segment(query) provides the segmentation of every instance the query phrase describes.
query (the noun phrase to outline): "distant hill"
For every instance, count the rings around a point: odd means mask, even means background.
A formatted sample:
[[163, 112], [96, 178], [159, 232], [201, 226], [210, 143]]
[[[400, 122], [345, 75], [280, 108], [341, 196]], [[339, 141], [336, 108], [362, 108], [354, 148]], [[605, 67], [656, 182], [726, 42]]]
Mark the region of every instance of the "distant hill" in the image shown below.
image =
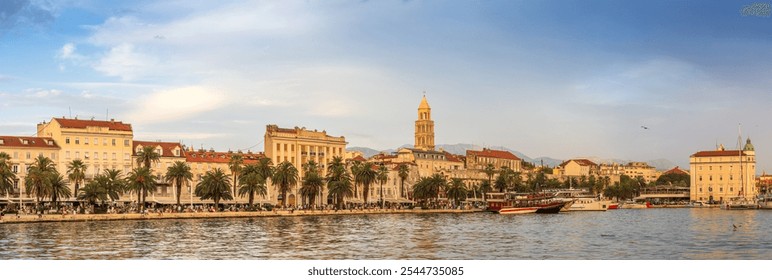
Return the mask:
[[[562, 163], [565, 160], [548, 157], [540, 157], [532, 158], [518, 151], [513, 150], [506, 147], [498, 146], [494, 146], [489, 149], [501, 150], [508, 151], [527, 162], [537, 165], [543, 164], [552, 167], [554, 167]], [[441, 149], [453, 154], [465, 155], [467, 150], [483, 150], [482, 146], [471, 144], [459, 143], [457, 144], [440, 144], [435, 146], [437, 150]], [[367, 158], [380, 153], [390, 154], [395, 153], [398, 149], [406, 147], [410, 148], [414, 146], [406, 144], [395, 149], [377, 150], [366, 147], [348, 147], [347, 150], [359, 151], [363, 153]], [[668, 170], [676, 166], [674, 163], [666, 159], [656, 159], [647, 161], [647, 164], [654, 167], [659, 170]], [[613, 159], [605, 159], [597, 157], [583, 157], [597, 163], [609, 163], [626, 164], [632, 162], [629, 160]]]

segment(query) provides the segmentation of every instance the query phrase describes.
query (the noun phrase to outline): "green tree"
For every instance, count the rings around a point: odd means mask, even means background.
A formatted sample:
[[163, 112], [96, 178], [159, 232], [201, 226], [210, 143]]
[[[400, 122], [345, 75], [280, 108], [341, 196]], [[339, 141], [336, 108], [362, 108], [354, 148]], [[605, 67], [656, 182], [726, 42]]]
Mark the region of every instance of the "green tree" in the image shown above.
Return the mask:
[[166, 180], [174, 183], [176, 190], [176, 197], [177, 205], [181, 205], [180, 199], [181, 197], [182, 186], [184, 183], [188, 183], [192, 180], [193, 176], [191, 169], [189, 165], [182, 161], [175, 161], [172, 165], [168, 167], [165, 177]]
[[201, 200], [212, 199], [216, 207], [214, 208], [219, 208], [219, 204], [221, 200], [232, 200], [233, 198], [231, 191], [232, 187], [230, 179], [219, 167], [214, 170], [207, 171], [195, 188], [195, 195], [200, 197]]
[[[143, 146], [141, 150], [136, 153], [137, 155], [136, 161], [138, 165], [143, 166], [148, 169], [148, 173], [152, 174], [152, 163], [156, 163], [160, 161], [160, 155], [153, 146]], [[142, 194], [138, 192], [137, 195], [137, 201], [142, 202], [143, 200], [141, 196]], [[155, 186], [152, 187], [155, 188]], [[144, 204], [143, 206], [144, 210]]]
[[299, 192], [303, 200], [304, 205], [307, 200], [309, 205], [314, 205], [316, 197], [321, 193], [324, 185], [324, 178], [319, 174], [318, 165], [312, 160], [304, 165], [304, 174]]
[[357, 178], [357, 174], [361, 171], [359, 171], [362, 167], [362, 166], [361, 162], [357, 161], [353, 161], [350, 168], [350, 171], [353, 178], [353, 194], [354, 198], [358, 198], [358, 192], [357, 187], [359, 184], [359, 182]]
[[51, 178], [50, 179], [50, 184], [48, 185], [49, 189], [46, 193], [48, 193], [51, 199], [51, 202], [57, 205], [60, 199], [69, 199], [72, 195], [71, 191], [68, 186], [63, 176], [56, 172], [50, 174]]
[[276, 186], [278, 191], [282, 194], [282, 207], [286, 207], [287, 197], [287, 192], [289, 192], [293, 186], [297, 185], [298, 179], [298, 170], [289, 162], [284, 161], [275, 167], [272, 179], [272, 183]]
[[239, 186], [238, 181], [238, 176], [240, 173], [242, 169], [244, 161], [243, 156], [242, 154], [238, 153], [232, 155], [229, 161], [228, 166], [230, 170], [233, 175], [233, 188], [234, 188], [232, 193], [236, 193], [236, 187]]
[[467, 191], [462, 180], [458, 178], [452, 178], [446, 192], [448, 199], [452, 199], [454, 201], [454, 205], [459, 205], [460, 200], [465, 200], [467, 195]]
[[488, 176], [488, 183], [492, 185], [492, 179], [494, 174], [496, 174], [496, 169], [494, 165], [493, 164], [489, 164], [484, 167], [483, 172], [484, 173]]
[[342, 209], [344, 198], [352, 197], [354, 192], [351, 176], [348, 172], [342, 158], [340, 157], [334, 157], [328, 166], [326, 178], [328, 191], [330, 196], [334, 201], [338, 209]]
[[673, 185], [677, 186], [690, 187], [690, 174], [671, 172], [673, 173], [664, 174], [659, 177], [655, 182], [659, 185]]
[[0, 152], [0, 195], [5, 196], [8, 192], [8, 194], [13, 193], [13, 189], [15, 180], [17, 179], [16, 175], [12, 171], [10, 163], [10, 156], [4, 152]]
[[435, 174], [431, 176], [423, 178], [413, 186], [413, 191], [416, 198], [420, 200], [424, 203], [431, 200], [436, 200], [439, 194], [439, 192], [445, 188], [447, 184], [445, 177], [440, 174]]
[[483, 199], [483, 201], [487, 201], [486, 194], [492, 192], [493, 188], [490, 182], [491, 181], [484, 181], [480, 184], [479, 191], [481, 192]]
[[257, 164], [245, 165], [241, 173], [242, 173], [241, 180], [239, 181], [240, 187], [237, 194], [241, 197], [248, 195], [249, 201], [249, 205], [252, 206], [254, 205], [254, 198], [256, 193], [264, 198], [267, 194], [267, 190], [266, 183], [267, 177], [260, 173], [260, 168]]
[[383, 184], [387, 183], [388, 181], [388, 169], [385, 165], [381, 164], [379, 168], [377, 174], [376, 179], [380, 184], [379, 198], [382, 209], [384, 207], [383, 190]]
[[28, 170], [25, 180], [26, 190], [27, 193], [36, 197], [36, 204], [40, 203], [41, 198], [49, 196], [49, 191], [52, 183], [53, 175], [56, 171], [52, 160], [44, 156], [40, 155], [35, 160]]
[[363, 186], [362, 192], [363, 200], [365, 204], [367, 204], [369, 192], [371, 185], [376, 181], [377, 177], [377, 172], [372, 162], [364, 162], [360, 167], [354, 175], [356, 184], [357, 183]]
[[75, 184], [74, 191], [76, 195], [79, 193], [79, 188], [82, 183], [85, 179], [86, 174], [85, 174], [88, 167], [83, 161], [79, 159], [75, 159], [67, 164], [67, 171], [68, 179]]
[[102, 175], [96, 176], [103, 181], [99, 184], [103, 187], [108, 199], [114, 202], [119, 199], [121, 194], [125, 191], [127, 185], [127, 181], [123, 178], [120, 170], [114, 169], [106, 169]]
[[399, 178], [401, 179], [400, 182], [400, 197], [402, 198], [406, 197], [405, 195], [404, 188], [404, 184], [405, 180], [407, 180], [409, 176], [409, 167], [408, 165], [403, 163], [404, 164], [399, 164], [397, 169]]
[[97, 180], [95, 179], [88, 183], [82, 188], [79, 191], [77, 195], [77, 200], [84, 201], [91, 204], [96, 204], [97, 201], [100, 201], [102, 203], [108, 199], [107, 193], [106, 192], [102, 185], [104, 180]]
[[152, 174], [150, 168], [146, 167], [139, 167], [132, 170], [128, 175], [127, 182], [128, 180], [128, 189], [134, 191], [135, 191], [139, 194], [138, 199], [138, 203], [140, 206], [140, 210], [145, 210], [145, 199], [148, 193], [154, 193], [156, 183], [155, 178]]

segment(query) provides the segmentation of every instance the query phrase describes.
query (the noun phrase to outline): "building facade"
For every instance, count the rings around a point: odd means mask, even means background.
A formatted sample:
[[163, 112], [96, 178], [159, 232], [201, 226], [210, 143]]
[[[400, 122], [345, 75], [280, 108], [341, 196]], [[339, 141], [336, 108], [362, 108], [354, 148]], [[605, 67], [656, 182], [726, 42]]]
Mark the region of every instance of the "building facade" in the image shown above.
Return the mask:
[[415, 122], [415, 141], [414, 148], [422, 150], [434, 150], [435, 146], [434, 139], [434, 122], [431, 118], [431, 109], [424, 95], [418, 108], [418, 118]]
[[557, 176], [564, 177], [577, 177], [594, 175], [598, 176], [600, 170], [599, 165], [589, 160], [585, 159], [570, 159], [562, 163], [553, 170], [553, 174]]
[[749, 138], [742, 150], [725, 150], [722, 146], [713, 151], [700, 151], [690, 156], [690, 200], [694, 201], [717, 202], [722, 202], [730, 198], [741, 197], [750, 200], [754, 199], [758, 193], [755, 181], [755, 150]]
[[467, 150], [466, 155], [466, 168], [480, 170], [485, 169], [488, 164], [492, 164], [497, 170], [505, 167], [517, 172], [520, 172], [522, 168], [522, 160], [510, 152], [509, 151], [495, 150], [485, 148], [481, 151], [471, 150]]
[[[185, 191], [189, 192], [186, 196], [190, 197], [190, 191], [195, 192], [195, 186], [201, 182], [204, 175], [208, 172], [219, 168], [226, 174], [230, 176], [231, 185], [233, 182], [233, 173], [229, 167], [229, 163], [234, 155], [241, 155], [243, 160], [243, 165], [256, 164], [260, 158], [265, 157], [263, 153], [241, 152], [217, 152], [212, 149], [208, 150], [198, 150], [188, 149], [184, 154], [185, 160], [190, 167], [193, 178], [191, 184], [192, 189], [187, 189], [183, 190], [183, 197], [185, 197]], [[268, 195], [264, 198], [259, 196], [255, 196], [255, 203], [269, 202], [268, 199], [271, 194], [276, 194], [268, 180], [267, 185], [267, 191]], [[247, 197], [241, 197], [233, 193], [234, 200], [228, 201], [221, 201], [221, 203], [244, 203], [248, 202]], [[211, 200], [202, 201], [197, 197], [193, 197], [194, 203], [212, 203]]]
[[[326, 175], [327, 165], [336, 157], [346, 158], [346, 142], [343, 136], [338, 137], [327, 135], [326, 131], [309, 130], [297, 127], [291, 129], [285, 128], [281, 128], [276, 125], [267, 125], [264, 141], [264, 146], [265, 156], [270, 158], [275, 166], [283, 162], [290, 162], [298, 171], [299, 179], [297, 185], [293, 187], [291, 191], [287, 193], [287, 201], [286, 205], [296, 205], [300, 202], [298, 193], [303, 176], [303, 164], [312, 160], [318, 164], [321, 169], [322, 176]], [[275, 202], [279, 204], [281, 199], [275, 191], [269, 193], [271, 201]], [[323, 188], [323, 197], [327, 197], [328, 194], [326, 188]]]
[[[35, 161], [38, 156], [43, 156], [49, 158], [58, 165], [58, 161], [60, 148], [53, 138], [43, 137], [0, 136], [0, 151], [9, 155], [11, 159], [7, 163], [16, 177], [13, 184], [13, 193], [6, 193], [5, 199], [9, 202], [14, 202], [13, 198], [19, 198], [20, 194], [27, 198], [30, 196], [23, 194], [24, 182], [27, 174], [27, 170]], [[66, 177], [66, 174], [61, 174]]]
[[[57, 165], [57, 169], [62, 175], [67, 173], [67, 164], [73, 160], [80, 159], [87, 165], [86, 180], [92, 179], [98, 174], [107, 169], [113, 169], [121, 171], [124, 175], [130, 173], [132, 166], [132, 153], [133, 130], [130, 124], [114, 120], [106, 121], [59, 118], [52, 118], [51, 122], [44, 122], [37, 125], [38, 137], [52, 138], [61, 147], [59, 155], [54, 161]], [[74, 192], [74, 182], [70, 182], [70, 187]]]
[[[178, 161], [182, 162], [186, 162], [185, 152], [184, 148], [180, 143], [172, 142], [133, 141], [132, 168], [143, 167], [136, 162], [138, 157], [138, 153], [145, 147], [149, 146], [154, 147], [155, 152], [159, 155], [159, 161], [151, 164], [151, 173], [156, 177], [157, 189], [147, 201], [150, 202], [167, 203], [166, 204], [176, 203], [176, 190], [173, 185], [165, 180], [165, 176], [168, 168]], [[186, 184], [181, 195], [181, 201], [186, 201], [184, 198], [190, 199], [189, 190], [190, 184]]]

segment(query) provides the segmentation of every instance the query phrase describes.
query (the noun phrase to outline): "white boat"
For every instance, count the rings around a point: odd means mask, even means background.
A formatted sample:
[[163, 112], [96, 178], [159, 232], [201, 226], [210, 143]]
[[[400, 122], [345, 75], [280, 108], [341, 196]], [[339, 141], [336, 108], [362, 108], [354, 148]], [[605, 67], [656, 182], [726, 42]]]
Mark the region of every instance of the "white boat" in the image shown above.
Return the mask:
[[758, 208], [761, 209], [768, 210], [772, 210], [772, 195], [767, 194], [767, 195], [760, 197], [758, 201]]
[[619, 208], [622, 209], [641, 209], [652, 208], [651, 204], [649, 202], [641, 203], [630, 202], [626, 202], [624, 203], [619, 205]]
[[752, 210], [759, 209], [759, 204], [755, 202], [748, 200], [743, 197], [732, 197], [725, 201], [721, 206], [722, 209], [729, 210]]
[[576, 198], [573, 204], [569, 207], [568, 211], [606, 211], [613, 201], [600, 199], [593, 197], [589, 197], [587, 198]]

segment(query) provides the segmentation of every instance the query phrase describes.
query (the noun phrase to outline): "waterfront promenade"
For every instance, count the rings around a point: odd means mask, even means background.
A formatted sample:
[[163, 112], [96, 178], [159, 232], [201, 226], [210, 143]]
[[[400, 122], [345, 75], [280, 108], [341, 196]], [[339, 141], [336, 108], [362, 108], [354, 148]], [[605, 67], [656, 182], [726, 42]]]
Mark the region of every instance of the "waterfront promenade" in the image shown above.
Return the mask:
[[387, 214], [413, 214], [436, 213], [471, 213], [483, 211], [479, 209], [464, 210], [450, 209], [378, 209], [365, 209], [363, 210], [287, 210], [267, 211], [245, 212], [203, 212], [181, 213], [156, 213], [140, 214], [136, 213], [118, 214], [70, 214], [66, 215], [56, 214], [46, 214], [41, 216], [35, 215], [7, 215], [0, 220], [0, 224], [9, 223], [33, 223], [56, 222], [110, 221], [123, 220], [141, 220], [164, 219], [197, 219], [222, 218], [276, 217], [285, 216], [321, 216], [344, 215]]

